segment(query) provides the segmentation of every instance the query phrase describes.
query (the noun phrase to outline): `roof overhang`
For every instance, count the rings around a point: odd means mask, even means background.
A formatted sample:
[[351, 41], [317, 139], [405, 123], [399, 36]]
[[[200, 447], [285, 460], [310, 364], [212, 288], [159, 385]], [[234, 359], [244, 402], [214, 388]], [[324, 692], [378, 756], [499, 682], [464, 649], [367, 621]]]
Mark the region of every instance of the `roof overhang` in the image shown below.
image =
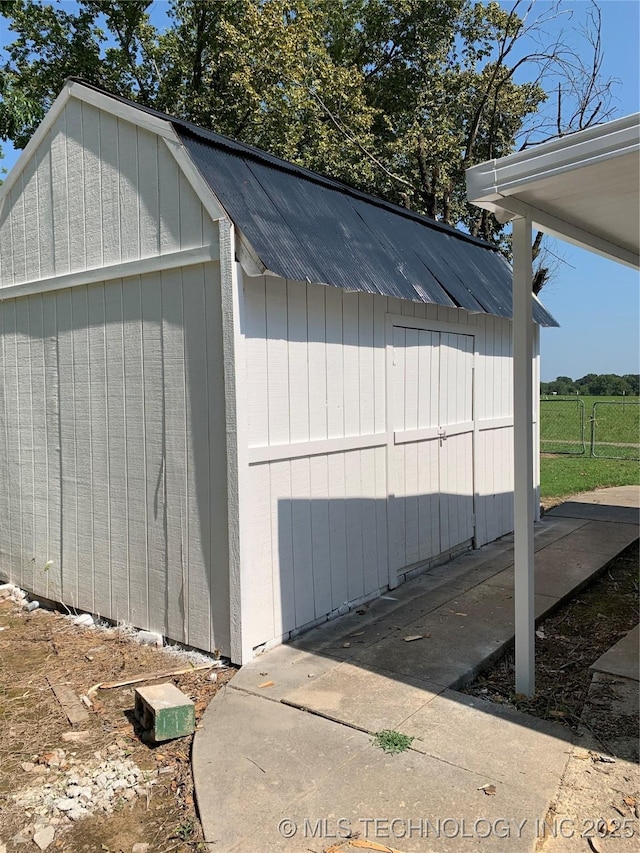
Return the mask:
[[517, 216], [529, 217], [537, 229], [634, 268], [640, 267], [640, 112], [602, 125], [596, 126], [506, 157], [477, 165], [467, 170], [467, 188], [469, 201], [494, 213], [500, 221], [505, 222]]

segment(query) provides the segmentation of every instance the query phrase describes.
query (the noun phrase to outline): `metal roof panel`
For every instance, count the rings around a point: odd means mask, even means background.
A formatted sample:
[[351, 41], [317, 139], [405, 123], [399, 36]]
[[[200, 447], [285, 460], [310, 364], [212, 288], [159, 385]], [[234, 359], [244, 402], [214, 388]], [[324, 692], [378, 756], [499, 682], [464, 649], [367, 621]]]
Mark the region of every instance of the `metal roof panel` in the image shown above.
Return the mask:
[[[175, 129], [203, 177], [238, 228], [242, 231], [267, 269], [284, 278], [330, 285], [351, 291], [361, 291], [511, 318], [511, 271], [497, 249], [467, 235], [323, 177], [214, 134], [174, 121]], [[533, 318], [542, 325], [558, 325], [536, 299]]]

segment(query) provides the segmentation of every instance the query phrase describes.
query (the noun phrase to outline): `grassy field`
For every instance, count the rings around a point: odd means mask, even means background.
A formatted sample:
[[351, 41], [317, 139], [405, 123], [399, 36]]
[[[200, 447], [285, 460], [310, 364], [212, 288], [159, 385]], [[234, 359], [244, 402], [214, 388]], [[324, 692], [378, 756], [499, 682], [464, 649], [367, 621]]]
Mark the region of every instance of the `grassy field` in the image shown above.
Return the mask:
[[595, 458], [588, 456], [558, 456], [542, 455], [540, 461], [541, 497], [544, 502], [554, 498], [562, 498], [576, 493], [614, 486], [640, 484], [640, 463], [636, 461]]
[[[637, 460], [640, 450], [640, 406], [637, 398], [581, 397], [584, 402], [584, 445], [582, 441], [581, 407], [575, 398], [542, 398], [540, 412], [541, 442], [541, 495], [543, 502], [581, 492], [613, 486], [640, 484], [640, 464]], [[595, 459], [591, 454], [591, 424], [595, 413]], [[611, 456], [624, 457], [615, 459], [605, 458]], [[546, 399], [554, 401], [545, 405]], [[614, 403], [617, 405], [601, 405], [605, 403]]]

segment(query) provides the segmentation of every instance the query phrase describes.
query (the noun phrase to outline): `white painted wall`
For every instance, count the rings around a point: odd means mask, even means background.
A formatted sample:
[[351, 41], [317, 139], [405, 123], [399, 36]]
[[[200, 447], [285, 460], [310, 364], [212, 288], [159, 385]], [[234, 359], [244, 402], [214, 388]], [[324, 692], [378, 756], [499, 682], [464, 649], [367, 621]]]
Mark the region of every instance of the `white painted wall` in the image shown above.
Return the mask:
[[[322, 618], [345, 603], [374, 594], [389, 583], [387, 444], [386, 315], [399, 315], [468, 328], [475, 340], [474, 409], [476, 451], [473, 458], [477, 541], [478, 546], [512, 530], [512, 389], [510, 321], [439, 306], [431, 306], [269, 277], [244, 278], [244, 344], [246, 351], [246, 386], [251, 534], [246, 575], [252, 579], [244, 625], [249, 626], [254, 647]], [[420, 470], [407, 494], [421, 494], [420, 480], [426, 475]]]
[[6, 197], [0, 213], [0, 288], [8, 286], [206, 245], [217, 239], [211, 220], [168, 149], [163, 137], [72, 97], [47, 133]]
[[153, 630], [204, 649], [229, 649], [225, 436], [219, 265], [213, 263], [0, 302], [0, 575], [39, 595], [116, 620]]

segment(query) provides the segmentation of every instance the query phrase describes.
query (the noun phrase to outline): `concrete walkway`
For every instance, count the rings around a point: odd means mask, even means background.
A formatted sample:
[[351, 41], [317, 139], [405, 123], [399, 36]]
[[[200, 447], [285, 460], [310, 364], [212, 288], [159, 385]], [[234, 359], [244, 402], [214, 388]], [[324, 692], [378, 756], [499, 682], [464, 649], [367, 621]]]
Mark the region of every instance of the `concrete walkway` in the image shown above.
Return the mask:
[[[214, 851], [322, 851], [342, 841], [349, 832], [401, 852], [532, 849], [571, 752], [568, 729], [456, 692], [513, 641], [513, 584], [512, 541], [507, 537], [425, 573], [365, 607], [324, 625], [244, 666], [208, 708], [194, 742], [193, 766], [197, 799], [206, 840]], [[556, 508], [536, 528], [536, 615], [541, 618], [596, 575], [638, 536], [638, 488], [602, 491]], [[373, 744], [371, 735], [387, 728], [414, 737], [410, 750], [389, 755]]]

